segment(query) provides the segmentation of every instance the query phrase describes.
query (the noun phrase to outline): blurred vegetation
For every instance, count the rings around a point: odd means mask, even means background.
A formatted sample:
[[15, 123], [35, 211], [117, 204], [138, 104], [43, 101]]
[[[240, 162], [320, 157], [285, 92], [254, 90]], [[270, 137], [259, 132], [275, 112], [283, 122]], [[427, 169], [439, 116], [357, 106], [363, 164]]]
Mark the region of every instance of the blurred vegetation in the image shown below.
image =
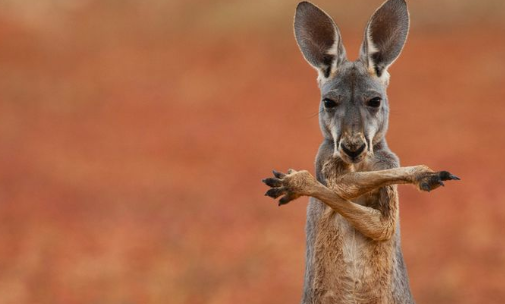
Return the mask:
[[[304, 259], [304, 229], [306, 198], [282, 208], [263, 196], [266, 187], [259, 182], [273, 169], [311, 169], [320, 139], [317, 117], [317, 90], [314, 71], [303, 61], [292, 36], [292, 19], [297, 1], [67, 0], [0, 0], [0, 270], [0, 304], [144, 303], [227, 303], [272, 304], [296, 302], [300, 299]], [[503, 172], [505, 92], [505, 1], [411, 0], [412, 32], [401, 58], [392, 68], [389, 144], [407, 166], [421, 163], [460, 174], [462, 182], [429, 194], [422, 194], [401, 186], [403, 247], [415, 297], [421, 303], [502, 303], [505, 296], [505, 244], [500, 242], [505, 216], [505, 197], [501, 183]], [[315, 2], [331, 14], [341, 27], [348, 53], [356, 53], [366, 21], [381, 0], [326, 0]]]
[[[0, 6], [3, 18], [26, 24], [38, 29], [63, 29], [78, 12], [90, 8], [102, 13], [95, 15], [94, 22], [100, 25], [119, 19], [126, 20], [133, 16], [140, 18], [137, 26], [154, 30], [169, 30], [182, 34], [189, 32], [202, 30], [206, 32], [221, 31], [234, 31], [242, 29], [258, 29], [270, 31], [288, 30], [297, 1], [287, 0], [273, 0], [246, 1], [228, 0], [204, 1], [150, 0], [139, 1], [131, 0], [40, 0], [36, 1], [2, 0]], [[479, 26], [496, 26], [505, 29], [505, 2], [500, 0], [475, 1], [471, 0], [425, 0], [421, 1], [408, 1], [412, 17], [413, 28], [440, 29], [472, 25]], [[378, 0], [371, 1], [322, 0], [313, 2], [327, 11], [343, 26], [360, 31], [369, 16], [382, 1]]]

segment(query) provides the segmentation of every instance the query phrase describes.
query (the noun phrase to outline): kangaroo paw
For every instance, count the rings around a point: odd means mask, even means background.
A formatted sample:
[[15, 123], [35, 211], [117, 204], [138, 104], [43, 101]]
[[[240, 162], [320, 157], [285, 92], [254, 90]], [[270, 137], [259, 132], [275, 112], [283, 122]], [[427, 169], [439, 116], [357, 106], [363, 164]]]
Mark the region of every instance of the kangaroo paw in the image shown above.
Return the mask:
[[308, 194], [310, 187], [315, 181], [314, 177], [307, 171], [296, 171], [290, 168], [286, 174], [274, 170], [273, 173], [274, 177], [270, 177], [262, 180], [267, 186], [272, 187], [264, 195], [276, 199], [281, 196], [284, 196], [279, 201], [279, 206], [287, 204], [291, 201], [301, 196]]
[[426, 172], [422, 174], [417, 179], [417, 185], [420, 190], [429, 192], [432, 190], [436, 189], [441, 186], [445, 186], [444, 181], [453, 180], [460, 180], [460, 178], [454, 175], [447, 171], [440, 171], [438, 172]]

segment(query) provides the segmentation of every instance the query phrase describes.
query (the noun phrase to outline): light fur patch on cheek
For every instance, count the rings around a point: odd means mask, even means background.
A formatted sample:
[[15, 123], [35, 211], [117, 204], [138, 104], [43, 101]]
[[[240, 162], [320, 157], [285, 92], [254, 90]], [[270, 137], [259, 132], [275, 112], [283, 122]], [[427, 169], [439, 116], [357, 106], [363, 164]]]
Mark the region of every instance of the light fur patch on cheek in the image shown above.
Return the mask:
[[368, 148], [369, 149], [367, 149], [370, 155], [373, 155], [374, 153], [374, 146], [375, 138], [379, 130], [378, 126], [375, 122], [374, 124], [371, 124], [365, 131], [366, 133], [365, 137], [367, 142]]
[[333, 120], [331, 125], [330, 126], [331, 133], [333, 138], [334, 145], [334, 149], [333, 156], [336, 157], [340, 157], [340, 152], [338, 148], [339, 144], [339, 142], [337, 142], [338, 138], [338, 134], [335, 121]]
[[368, 150], [371, 156], [372, 155], [374, 154], [374, 138], [376, 134], [377, 131], [376, 128], [374, 128], [370, 130], [367, 135], [368, 140], [367, 142], [368, 146]]

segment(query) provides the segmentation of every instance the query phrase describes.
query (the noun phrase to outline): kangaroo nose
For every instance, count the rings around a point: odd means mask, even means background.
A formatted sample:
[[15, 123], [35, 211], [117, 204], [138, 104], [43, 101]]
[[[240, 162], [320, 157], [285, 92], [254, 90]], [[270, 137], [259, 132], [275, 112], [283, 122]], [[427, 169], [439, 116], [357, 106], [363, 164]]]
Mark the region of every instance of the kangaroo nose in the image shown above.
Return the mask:
[[342, 150], [349, 156], [354, 159], [355, 158], [361, 154], [365, 149], [366, 146], [363, 142], [362, 146], [358, 147], [357, 145], [352, 145], [354, 146], [346, 147], [342, 142], [341, 146]]

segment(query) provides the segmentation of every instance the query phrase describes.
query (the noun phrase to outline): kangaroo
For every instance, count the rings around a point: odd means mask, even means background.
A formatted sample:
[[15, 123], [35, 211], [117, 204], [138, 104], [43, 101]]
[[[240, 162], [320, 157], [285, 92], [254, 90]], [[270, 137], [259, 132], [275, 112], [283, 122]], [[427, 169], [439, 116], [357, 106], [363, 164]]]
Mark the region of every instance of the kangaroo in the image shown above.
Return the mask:
[[321, 92], [319, 120], [323, 138], [315, 163], [316, 178], [307, 171], [296, 171], [291, 169], [284, 173], [273, 171], [274, 176], [263, 180], [271, 188], [264, 194], [275, 199], [280, 197], [279, 206], [302, 196], [310, 196], [307, 212], [306, 235], [306, 265], [302, 303], [414, 303], [400, 244], [399, 204], [396, 184], [411, 184], [423, 191], [430, 191], [444, 185], [443, 181], [460, 179], [446, 171], [435, 172], [426, 166], [400, 167], [399, 159], [388, 147], [385, 136], [388, 128], [389, 105], [386, 91], [389, 81], [388, 67], [395, 61], [401, 52], [407, 37], [409, 26], [409, 15], [406, 2], [402, 0], [388, 0], [377, 9], [367, 24], [359, 58], [355, 61], [348, 61], [338, 27], [328, 15], [310, 2], [300, 2], [296, 9], [294, 28], [297, 43], [305, 59], [318, 73], [317, 81]]

